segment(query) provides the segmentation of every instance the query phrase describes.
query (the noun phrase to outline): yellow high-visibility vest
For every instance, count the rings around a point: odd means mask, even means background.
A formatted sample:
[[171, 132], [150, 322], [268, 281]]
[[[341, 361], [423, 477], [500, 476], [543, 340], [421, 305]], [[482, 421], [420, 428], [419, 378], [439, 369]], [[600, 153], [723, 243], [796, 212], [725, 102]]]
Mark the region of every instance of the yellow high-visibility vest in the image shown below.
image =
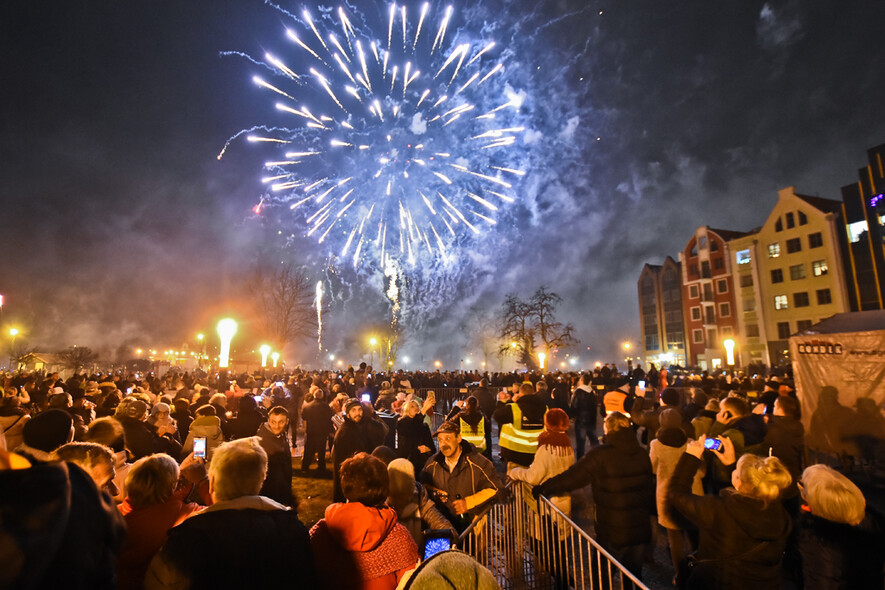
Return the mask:
[[480, 419], [475, 429], [471, 426], [462, 418], [459, 418], [462, 439], [467, 441], [474, 445], [479, 452], [486, 450], [486, 441], [484, 429], [484, 419]]
[[514, 402], [511, 406], [513, 417], [513, 422], [502, 425], [499, 437], [499, 443], [501, 447], [515, 452], [532, 454], [536, 453], [538, 446], [538, 438], [543, 431], [543, 423], [537, 428], [525, 429], [522, 414], [518, 404]]

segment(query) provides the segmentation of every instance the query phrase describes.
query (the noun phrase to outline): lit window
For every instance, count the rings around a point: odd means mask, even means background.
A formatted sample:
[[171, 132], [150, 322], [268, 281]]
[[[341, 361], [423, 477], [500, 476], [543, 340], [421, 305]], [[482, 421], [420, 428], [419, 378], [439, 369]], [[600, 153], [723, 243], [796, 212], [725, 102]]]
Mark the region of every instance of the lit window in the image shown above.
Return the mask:
[[815, 276], [822, 276], [828, 274], [828, 268], [826, 260], [820, 260], [812, 262], [813, 274]]
[[736, 255], [736, 262], [738, 265], [751, 263], [750, 249], [745, 249], [737, 252]]
[[774, 297], [775, 305], [775, 309], [779, 310], [788, 309], [789, 305], [788, 303], [788, 299], [786, 295], [778, 295]]
[[862, 220], [848, 225], [847, 228], [849, 239], [851, 243], [855, 243], [860, 241], [862, 234], [868, 233], [868, 225], [866, 220]]
[[790, 266], [790, 272], [791, 280], [798, 280], [803, 279], [806, 277], [804, 268], [804, 264], [799, 264]]
[[780, 244], [778, 242], [768, 245], [768, 254], [769, 258], [776, 258], [780, 256]]

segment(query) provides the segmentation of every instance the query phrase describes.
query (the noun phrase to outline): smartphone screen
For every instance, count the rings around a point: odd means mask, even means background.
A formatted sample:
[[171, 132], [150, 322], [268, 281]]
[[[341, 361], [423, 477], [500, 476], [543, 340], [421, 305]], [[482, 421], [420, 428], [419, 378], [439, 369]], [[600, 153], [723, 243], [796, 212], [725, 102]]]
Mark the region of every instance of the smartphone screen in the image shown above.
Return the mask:
[[704, 442], [705, 448], [718, 451], [722, 445], [721, 441], [715, 438], [707, 438]]
[[646, 381], [639, 381], [638, 383], [638, 387], [641, 389], [645, 389], [646, 387]]
[[257, 396], [253, 396], [256, 403], [261, 404], [263, 400], [263, 396], [261, 395], [255, 395]]
[[452, 540], [447, 537], [437, 537], [433, 538], [425, 539], [423, 558], [425, 560], [440, 552], [450, 550], [452, 547]]
[[206, 455], [206, 437], [194, 437], [194, 457], [197, 457], [205, 459]]
[[371, 396], [369, 393], [365, 393], [361, 395], [361, 401], [364, 402], [371, 402]]

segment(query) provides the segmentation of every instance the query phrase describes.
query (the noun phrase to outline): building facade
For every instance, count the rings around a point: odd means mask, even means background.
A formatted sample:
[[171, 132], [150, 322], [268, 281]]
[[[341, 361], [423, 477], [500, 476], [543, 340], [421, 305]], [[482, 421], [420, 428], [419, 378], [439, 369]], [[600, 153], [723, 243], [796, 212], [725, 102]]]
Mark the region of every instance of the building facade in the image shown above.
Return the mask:
[[725, 365], [725, 353], [722, 341], [736, 334], [737, 320], [731, 264], [726, 252], [726, 241], [745, 235], [740, 232], [713, 229], [702, 225], [694, 233], [679, 256], [681, 262], [683, 313], [685, 320], [686, 356], [689, 365], [708, 370]]
[[642, 359], [645, 364], [656, 363], [660, 365], [685, 365], [685, 338], [682, 295], [682, 276], [679, 262], [668, 256], [663, 265], [646, 264], [643, 268], [638, 283], [639, 306], [642, 343]]
[[850, 308], [854, 311], [885, 309], [885, 243], [883, 239], [885, 233], [885, 144], [867, 150], [869, 164], [858, 171], [859, 182], [842, 187], [843, 215], [845, 220], [847, 244], [845, 259], [845, 272]]

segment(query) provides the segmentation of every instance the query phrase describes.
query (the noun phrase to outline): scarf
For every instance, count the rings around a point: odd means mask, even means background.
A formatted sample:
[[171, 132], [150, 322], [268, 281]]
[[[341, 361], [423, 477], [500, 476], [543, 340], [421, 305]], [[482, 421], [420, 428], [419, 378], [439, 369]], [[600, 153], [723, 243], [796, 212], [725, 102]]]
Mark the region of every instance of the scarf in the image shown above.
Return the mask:
[[538, 440], [539, 446], [547, 446], [553, 454], [560, 455], [565, 455], [572, 451], [571, 441], [567, 433], [563, 432], [553, 432], [545, 430], [539, 436]]

